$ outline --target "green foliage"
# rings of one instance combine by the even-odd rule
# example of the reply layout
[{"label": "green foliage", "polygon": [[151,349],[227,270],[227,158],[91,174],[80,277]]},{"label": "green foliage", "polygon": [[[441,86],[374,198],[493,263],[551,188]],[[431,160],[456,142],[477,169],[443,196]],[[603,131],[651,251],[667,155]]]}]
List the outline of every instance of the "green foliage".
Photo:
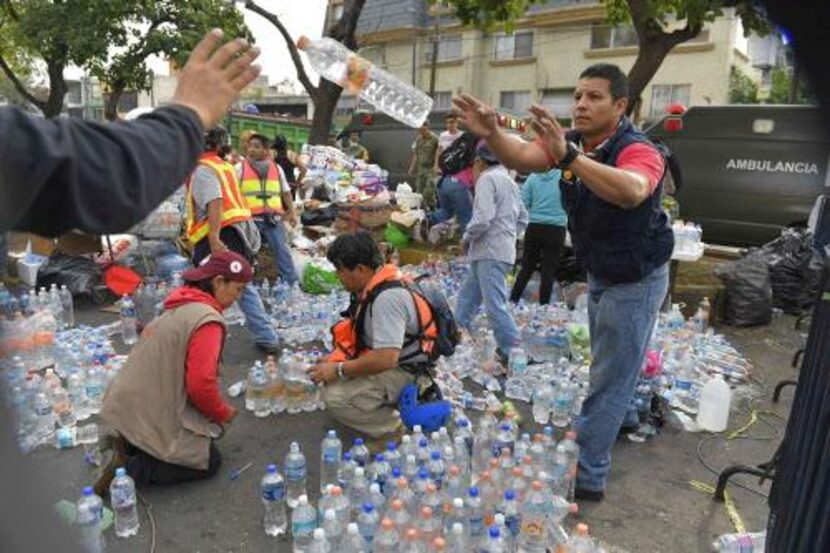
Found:
[{"label": "green foliage", "polygon": [[[792,80],[792,75],[786,68],[777,68],[772,70],[771,81],[771,87],[769,97],[766,103],[777,104],[790,104],[790,91]],[[794,104],[816,104],[817,102],[812,93],[806,80],[802,77],[799,83]]]},{"label": "green foliage", "polygon": [[738,104],[751,104],[758,103],[758,86],[751,78],[738,68],[733,66],[730,71],[729,90],[729,103]]},{"label": "green foliage", "polygon": [[430,5],[442,5],[452,7],[456,16],[466,24],[471,24],[483,29],[491,29],[495,27],[503,27],[508,31],[512,30],[516,20],[523,16],[531,4],[540,2],[540,0],[428,0]]},{"label": "green foliage", "polygon": [[[724,7],[734,7],[738,16],[742,21],[745,33],[756,32],[760,34],[767,34],[770,30],[769,24],[757,7],[757,3],[753,0],[648,0],[648,18],[660,26],[665,28],[671,20],[679,21],[684,20],[689,28],[702,27],[705,23],[714,21],[718,17],[722,16]],[[605,6],[609,22],[616,24],[628,24],[632,23],[631,14],[631,0],[600,0]]]}]

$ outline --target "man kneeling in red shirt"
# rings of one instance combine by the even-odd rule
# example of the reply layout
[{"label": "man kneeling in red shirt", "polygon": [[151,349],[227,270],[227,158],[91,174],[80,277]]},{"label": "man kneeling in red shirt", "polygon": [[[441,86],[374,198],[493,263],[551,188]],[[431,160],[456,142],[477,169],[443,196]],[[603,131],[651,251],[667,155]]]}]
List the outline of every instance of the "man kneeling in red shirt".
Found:
[{"label": "man kneeling in red shirt", "polygon": [[208,478],[216,473],[222,459],[213,441],[223,434],[223,425],[236,417],[237,410],[222,399],[219,393],[218,376],[226,326],[221,312],[236,300],[253,276],[251,265],[241,256],[230,251],[210,255],[200,266],[183,273],[185,285],[173,291],[166,300],[164,313],[149,324],[132,350],[123,368],[109,387],[100,414],[103,420],[117,432],[113,445],[113,456],[95,485],[96,493],[104,495],[117,467],[123,465],[138,485],[154,484],[163,485]]}]

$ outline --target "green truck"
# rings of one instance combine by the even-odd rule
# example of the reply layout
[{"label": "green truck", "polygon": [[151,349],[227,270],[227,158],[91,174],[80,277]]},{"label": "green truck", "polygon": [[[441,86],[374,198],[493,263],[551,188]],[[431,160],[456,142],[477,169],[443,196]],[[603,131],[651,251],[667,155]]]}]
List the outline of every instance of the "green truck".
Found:
[{"label": "green truck", "polygon": [[242,112],[229,112],[223,122],[230,135],[232,146],[239,151],[239,137],[242,132],[252,130],[267,137],[269,140],[273,140],[276,135],[284,135],[290,149],[297,152],[301,151],[303,145],[307,143],[310,135],[311,121],[307,119],[281,116],[253,114]]}]

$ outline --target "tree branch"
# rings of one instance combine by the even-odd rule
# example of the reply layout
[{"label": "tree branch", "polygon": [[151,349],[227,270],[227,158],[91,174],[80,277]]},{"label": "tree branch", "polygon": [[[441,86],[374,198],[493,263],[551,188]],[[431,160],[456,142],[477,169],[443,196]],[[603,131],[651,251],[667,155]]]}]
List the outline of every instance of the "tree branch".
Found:
[{"label": "tree branch", "polygon": [[28,101],[43,111],[46,105],[46,101],[41,100],[36,97],[30,92],[29,92],[24,84],[17,76],[4,58],[0,54],[0,67],[7,77],[13,84],[18,92]]},{"label": "tree branch", "polygon": [[348,48],[352,50],[358,50],[358,45],[355,36],[356,30],[360,15],[365,4],[365,0],[347,0],[344,4],[344,9],[341,18],[328,30],[327,35],[341,42]]},{"label": "tree branch", "polygon": [[245,7],[251,11],[259,15],[276,27],[284,39],[290,55],[296,69],[298,79],[313,100],[317,97],[319,91],[318,87],[314,86],[308,76],[293,39],[278,17],[264,9],[252,0],[246,0]]}]

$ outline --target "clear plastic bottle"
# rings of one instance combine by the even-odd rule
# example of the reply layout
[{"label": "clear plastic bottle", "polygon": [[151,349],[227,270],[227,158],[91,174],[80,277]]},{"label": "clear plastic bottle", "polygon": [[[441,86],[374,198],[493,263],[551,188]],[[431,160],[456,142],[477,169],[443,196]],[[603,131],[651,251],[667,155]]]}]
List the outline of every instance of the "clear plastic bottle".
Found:
[{"label": "clear plastic bottle", "polygon": [[358,527],[361,535],[371,550],[374,538],[379,522],[379,516],[373,504],[369,502],[365,502],[362,507],[362,511],[358,517]]},{"label": "clear plastic bottle", "polygon": [[403,538],[403,542],[401,546],[400,553],[424,553],[423,545],[419,538],[418,531],[414,528],[410,528],[405,531]]},{"label": "clear plastic bottle", "polygon": [[478,487],[471,487],[468,491],[468,495],[465,501],[465,510],[467,517],[467,528],[469,536],[473,543],[479,541],[485,534],[484,513]]},{"label": "clear plastic bottle", "polygon": [[327,434],[321,444],[321,457],[320,480],[321,492],[328,484],[337,484],[339,480],[338,474],[342,452],[342,443],[338,437],[335,430],[328,430]]},{"label": "clear plastic bottle", "polygon": [[394,470],[396,468],[402,468],[403,460],[400,449],[399,449],[394,441],[390,441],[387,445],[387,450],[384,454],[388,463],[390,467],[390,470]]},{"label": "clear plastic bottle", "polygon": [[468,540],[463,525],[457,522],[452,525],[452,526],[447,539],[447,550],[453,552],[468,551]]},{"label": "clear plastic bottle", "polygon": [[348,498],[341,488],[338,486],[332,486],[330,493],[331,501],[330,505],[344,529],[350,520],[351,514],[351,506]]},{"label": "clear plastic bottle", "polygon": [[521,526],[521,518],[519,512],[519,506],[516,494],[513,490],[507,490],[504,494],[504,500],[498,510],[504,517],[505,521],[505,525],[514,541],[518,538]]},{"label": "clear plastic bottle", "polygon": [[306,495],[307,468],[305,456],[303,455],[297,442],[292,442],[284,463],[285,469],[286,493],[287,503],[289,507],[294,508],[298,505],[301,496]]},{"label": "clear plastic bottle", "polygon": [[440,489],[442,486],[446,473],[446,467],[442,459],[441,453],[437,451],[433,451],[430,456],[430,460],[426,465],[429,472],[430,480]]},{"label": "clear plastic bottle", "polygon": [[483,547],[479,551],[482,553],[506,553],[507,551],[505,544],[502,538],[500,528],[496,526],[491,526],[488,531],[488,539],[483,543]]},{"label": "clear plastic bottle", "polygon": [[379,515],[385,511],[386,498],[381,491],[380,485],[376,482],[372,482],[369,487],[369,493],[367,497],[368,502],[372,503]]},{"label": "clear plastic bottle", "polygon": [[382,493],[386,493],[387,484],[391,474],[391,468],[386,459],[384,454],[376,454],[373,461],[368,468],[368,476],[370,483],[377,483]]},{"label": "clear plastic bottle", "polygon": [[326,79],[339,85],[352,94],[357,95],[388,115],[414,128],[419,127],[425,120],[432,108],[433,101],[428,95],[375,66],[369,61],[356,54],[334,39],[324,38],[313,41],[303,35],[297,42],[298,47],[305,51],[313,68]]},{"label": "clear plastic bottle", "polygon": [[379,530],[374,540],[373,549],[374,553],[397,553],[398,549],[400,536],[393,520],[389,518],[384,518],[381,522]]},{"label": "clear plastic bottle", "polygon": [[576,389],[569,380],[565,379],[559,382],[555,389],[551,415],[551,424],[558,429],[565,429],[570,425]]},{"label": "clear plastic bottle", "polygon": [[337,512],[333,509],[327,509],[323,516],[322,528],[325,530],[326,536],[333,549],[337,552],[345,530],[343,524],[337,516]]},{"label": "clear plastic bottle", "polygon": [[[583,523],[578,523],[576,526],[574,533],[568,541],[566,547],[567,553],[596,553],[596,546],[593,539],[589,535],[589,530],[587,525]],[[743,549],[740,550],[743,553]]]},{"label": "clear plastic bottle", "polygon": [[718,553],[764,553],[766,542],[766,532],[760,532],[758,533],[735,533],[722,535],[714,542],[713,547]]},{"label": "clear plastic bottle", "polygon": [[275,464],[271,464],[266,467],[266,472],[261,481],[260,492],[264,510],[263,523],[266,534],[270,536],[279,536],[285,534],[287,526],[287,520],[285,504],[286,490],[285,482],[279,473]]},{"label": "clear plastic bottle", "polygon": [[331,545],[324,529],[322,528],[317,528],[313,531],[312,540],[307,550],[310,553],[331,553]]},{"label": "clear plastic bottle", "polygon": [[412,518],[404,502],[400,499],[393,499],[390,503],[389,509],[386,514],[388,518],[392,520],[398,530],[398,534],[402,536],[404,530],[411,525]]},{"label": "clear plastic bottle", "polygon": [[498,432],[494,441],[493,444],[492,456],[497,458],[502,456],[503,452],[506,451],[512,455],[515,447],[515,441],[514,436],[508,423],[502,423],[499,427]]},{"label": "clear plastic bottle", "polygon": [[59,385],[53,390],[52,397],[52,408],[57,420],[58,425],[63,428],[70,428],[75,426],[77,422],[73,406],[68,393],[65,389]]},{"label": "clear plastic bottle", "polygon": [[119,466],[116,470],[115,476],[110,485],[110,493],[111,503],[114,515],[114,525],[116,536],[126,538],[137,534],[140,526],[137,508],[135,485],[134,481],[127,473],[125,468]]},{"label": "clear plastic bottle", "polygon": [[34,405],[34,409],[37,419],[37,433],[41,441],[46,441],[50,439],[55,430],[56,418],[53,411],[52,406],[46,394],[41,392],[36,395]]},{"label": "clear plastic bottle", "polygon": [[67,391],[78,421],[83,421],[89,418],[90,414],[86,393],[83,373],[79,371],[70,374],[67,379]]},{"label": "clear plastic bottle", "polygon": [[[395,488],[391,496],[390,506],[396,500],[400,500],[402,504],[407,512],[411,514],[415,510],[417,503],[414,493],[410,487],[407,478],[401,477],[395,481]],[[396,524],[400,527],[399,521],[395,520]]]},{"label": "clear plastic bottle", "polygon": [[78,528],[80,532],[81,542],[86,553],[103,553],[105,550],[105,544],[104,537],[102,533],[102,514],[100,510],[101,499],[95,495],[92,487],[87,487],[83,489],[81,498],[77,502],[76,507],[75,524]]},{"label": "clear plastic bottle", "polygon": [[132,299],[126,294],[122,296],[120,304],[120,325],[122,340],[125,345],[130,346],[136,343],[138,339],[136,311]]},{"label": "clear plastic bottle", "polygon": [[267,386],[268,390],[267,395],[270,401],[270,413],[277,414],[284,412],[286,408],[285,403],[285,385],[283,376],[277,363],[272,355],[269,355],[264,366],[268,384]]},{"label": "clear plastic bottle", "polygon": [[356,438],[350,451],[351,452],[352,460],[356,463],[358,467],[366,467],[370,458],[370,451],[366,446],[362,438]]},{"label": "clear plastic bottle", "polygon": [[99,369],[93,366],[88,369],[85,385],[86,396],[90,414],[98,414],[101,408],[106,387],[104,379]]},{"label": "clear plastic bottle", "polygon": [[552,387],[547,383],[542,385],[533,392],[532,415],[536,424],[544,425],[548,423],[553,405],[554,397],[554,392]]},{"label": "clear plastic bottle", "polygon": [[342,542],[340,551],[343,553],[369,553],[370,549],[361,535],[360,536],[358,525],[355,523],[349,523],[346,530],[346,534]]},{"label": "clear plastic bottle", "polygon": [[557,453],[565,463],[567,468],[566,479],[567,477],[567,488],[563,489],[564,493],[558,494],[572,501],[574,492],[578,465],[579,451],[579,446],[576,441],[576,432],[570,431],[566,433],[565,437],[557,446]]},{"label": "clear plastic bottle", "polygon": [[731,389],[720,374],[714,374],[703,386],[701,390],[697,418],[697,424],[701,429],[712,432],[723,432],[727,429],[731,403]]},{"label": "clear plastic bottle", "polygon": [[354,511],[356,516],[357,514],[368,499],[369,495],[369,486],[363,467],[356,467],[354,476],[352,480],[351,485],[348,491],[348,497],[353,513]]},{"label": "clear plastic bottle", "polygon": [[66,285],[62,285],[60,291],[60,298],[63,309],[63,318],[66,327],[72,327],[75,325],[73,296]]},{"label": "clear plastic bottle", "polygon": [[307,495],[301,495],[298,500],[297,504],[292,513],[292,524],[293,546],[295,553],[303,553],[307,551],[312,539],[313,532],[317,525],[316,516],[316,510],[309,504]]},{"label": "clear plastic bottle", "polygon": [[357,465],[353,461],[351,452],[345,452],[338,468],[337,479],[338,484],[344,491],[348,491],[351,485]]},{"label": "clear plastic bottle", "polygon": [[512,378],[521,378],[525,376],[527,372],[528,362],[527,355],[524,349],[520,345],[516,345],[509,351],[508,364],[508,375]]}]

